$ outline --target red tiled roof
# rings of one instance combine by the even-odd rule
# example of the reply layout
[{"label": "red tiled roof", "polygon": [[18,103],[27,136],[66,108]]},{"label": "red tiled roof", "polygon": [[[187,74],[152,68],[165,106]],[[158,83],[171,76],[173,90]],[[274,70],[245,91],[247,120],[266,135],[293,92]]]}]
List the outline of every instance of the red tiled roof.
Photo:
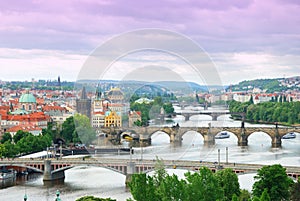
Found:
[{"label": "red tiled roof", "polygon": [[7,132],[16,132],[20,130],[29,132],[32,131],[42,131],[42,127],[41,129],[40,127],[30,124],[26,125],[20,125],[14,126],[8,129]]},{"label": "red tiled roof", "polygon": [[58,106],[55,106],[47,105],[43,107],[43,111],[54,111],[52,110],[57,111],[59,110],[60,111],[66,111],[66,108]]}]

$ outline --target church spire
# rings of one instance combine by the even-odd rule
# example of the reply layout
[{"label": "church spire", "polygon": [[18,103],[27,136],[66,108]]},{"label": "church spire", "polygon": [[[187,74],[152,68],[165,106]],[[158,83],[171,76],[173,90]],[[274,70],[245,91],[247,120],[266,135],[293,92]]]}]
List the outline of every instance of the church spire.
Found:
[{"label": "church spire", "polygon": [[96,95],[95,93],[96,97],[96,100],[101,100],[102,96],[102,94],[100,85],[99,83],[96,89]]},{"label": "church spire", "polygon": [[87,96],[85,86],[83,86],[81,94],[80,99],[84,99],[82,100],[87,99]]}]

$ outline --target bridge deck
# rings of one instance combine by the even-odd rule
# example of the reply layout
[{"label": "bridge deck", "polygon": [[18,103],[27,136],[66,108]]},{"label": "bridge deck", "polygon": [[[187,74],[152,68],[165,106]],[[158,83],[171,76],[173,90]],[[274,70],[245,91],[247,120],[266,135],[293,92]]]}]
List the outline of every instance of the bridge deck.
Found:
[{"label": "bridge deck", "polygon": [[[92,166],[105,167],[109,165],[121,166],[125,166],[131,161],[127,159],[105,158],[91,158],[81,159],[75,158],[73,159],[62,159],[60,160],[52,159],[51,162],[52,165],[61,165],[76,166],[85,165]],[[204,166],[208,167],[212,169],[219,168],[219,164],[215,162],[201,161],[173,160],[163,160],[166,168],[172,168],[176,167],[178,169],[196,170]],[[261,164],[257,164],[235,163],[227,163],[221,162],[220,165],[223,168],[230,168],[236,171],[245,172],[254,172],[266,165]],[[40,160],[36,159],[30,160],[32,159],[18,159],[10,160],[4,159],[0,161],[0,166],[27,166],[35,164],[36,165],[40,165],[44,164],[44,160],[40,159]],[[137,167],[142,166],[154,167],[156,160],[132,160],[136,165]],[[296,166],[284,166],[288,174],[295,174],[300,175],[300,167]]]}]

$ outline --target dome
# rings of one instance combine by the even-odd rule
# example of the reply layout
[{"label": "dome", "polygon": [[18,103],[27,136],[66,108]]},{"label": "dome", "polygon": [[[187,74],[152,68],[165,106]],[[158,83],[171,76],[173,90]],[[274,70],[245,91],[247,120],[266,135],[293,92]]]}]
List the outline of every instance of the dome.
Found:
[{"label": "dome", "polygon": [[123,95],[122,91],[118,88],[114,88],[112,89],[108,92],[108,96],[123,96]]},{"label": "dome", "polygon": [[19,103],[36,103],[36,98],[33,96],[34,95],[28,92],[26,93],[21,95],[20,100],[19,98]]}]

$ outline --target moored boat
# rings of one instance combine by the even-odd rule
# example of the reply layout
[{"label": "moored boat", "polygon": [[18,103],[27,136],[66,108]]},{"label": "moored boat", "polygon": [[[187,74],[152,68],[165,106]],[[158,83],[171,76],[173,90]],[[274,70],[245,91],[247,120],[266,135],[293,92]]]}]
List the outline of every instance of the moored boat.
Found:
[{"label": "moored boat", "polygon": [[288,133],[281,138],[283,139],[291,139],[296,138],[296,134],[293,132],[289,132],[291,133]]},{"label": "moored boat", "polygon": [[220,139],[229,138],[230,136],[230,134],[228,132],[224,131],[219,133],[215,136],[215,139]]},{"label": "moored boat", "polygon": [[1,170],[0,173],[0,180],[12,180],[16,179],[16,174],[17,174],[15,170]]}]

